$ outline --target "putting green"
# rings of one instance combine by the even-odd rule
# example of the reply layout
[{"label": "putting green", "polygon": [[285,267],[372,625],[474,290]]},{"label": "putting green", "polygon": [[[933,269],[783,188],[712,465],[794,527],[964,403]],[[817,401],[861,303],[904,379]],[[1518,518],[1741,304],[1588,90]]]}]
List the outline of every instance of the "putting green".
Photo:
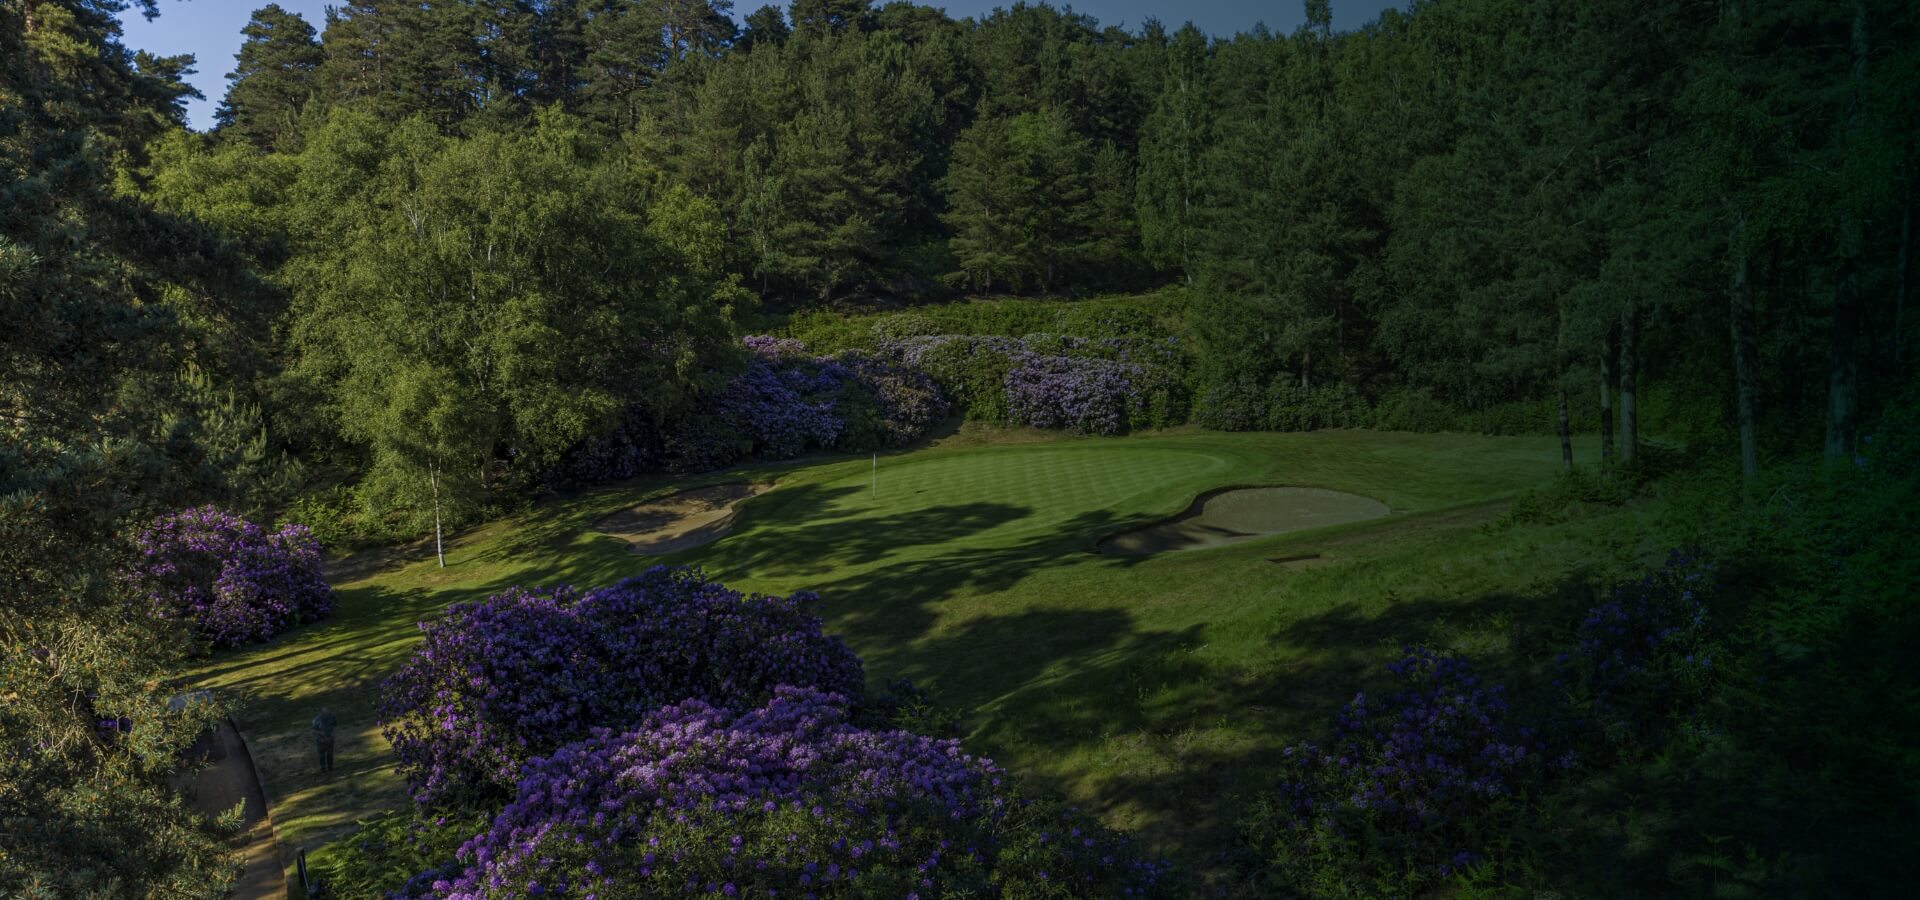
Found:
[{"label": "putting green", "polygon": [[1284,486],[1278,487],[1228,488],[1203,494],[1178,518],[1116,533],[1102,540],[1099,546],[1104,553],[1135,556],[1228,545],[1267,536],[1382,518],[1391,512],[1387,505],[1369,497],[1318,488]]}]

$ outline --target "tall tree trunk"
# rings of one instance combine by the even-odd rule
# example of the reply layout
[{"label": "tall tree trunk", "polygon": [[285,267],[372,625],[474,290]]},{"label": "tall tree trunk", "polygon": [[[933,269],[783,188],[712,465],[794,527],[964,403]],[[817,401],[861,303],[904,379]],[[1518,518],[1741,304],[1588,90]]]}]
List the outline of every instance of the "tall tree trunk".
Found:
[{"label": "tall tree trunk", "polygon": [[1750,484],[1757,474],[1758,460],[1755,408],[1757,370],[1749,252],[1741,245],[1744,220],[1743,214],[1736,218],[1732,240],[1732,261],[1729,288],[1729,319],[1735,381],[1735,396],[1743,479]]},{"label": "tall tree trunk", "polygon": [[1636,310],[1629,308],[1622,317],[1619,369],[1620,461],[1623,466],[1631,466],[1635,460],[1638,444],[1637,400],[1637,343],[1638,316]]},{"label": "tall tree trunk", "polygon": [[1615,454],[1613,393],[1615,389],[1614,364],[1615,343],[1613,329],[1609,329],[1603,341],[1599,357],[1600,391],[1600,423],[1601,456],[1603,468],[1612,466]]},{"label": "tall tree trunk", "polygon": [[429,469],[431,494],[433,511],[436,552],[439,567],[444,569],[446,565],[444,552],[442,520],[440,499],[438,487],[438,465],[431,465]]},{"label": "tall tree trunk", "polygon": [[[1831,356],[1828,409],[1824,455],[1829,462],[1845,461],[1852,453],[1857,425],[1858,389],[1857,341],[1860,323],[1857,257],[1843,257],[1835,291],[1831,337]],[[1857,250],[1858,244],[1843,238]],[[1849,228],[1858,232],[1856,223]]]},{"label": "tall tree trunk", "polygon": [[[1864,240],[1863,225],[1856,211],[1847,208],[1843,199],[1839,235],[1840,266],[1836,279],[1832,313],[1829,399],[1824,456],[1829,463],[1843,461],[1851,457],[1857,424],[1858,390],[1857,340],[1860,327],[1859,266]],[[1867,45],[1866,5],[1862,0],[1856,0],[1851,40],[1853,53],[1852,92],[1844,142],[1851,144],[1859,127],[1859,96],[1866,73]]]},{"label": "tall tree trunk", "polygon": [[1558,416],[1557,431],[1559,439],[1564,471],[1571,473],[1573,469],[1573,450],[1571,438],[1568,389],[1563,384],[1558,393]]},{"label": "tall tree trunk", "polygon": [[1901,363],[1905,340],[1903,317],[1912,282],[1911,229],[1913,214],[1913,184],[1908,185],[1908,196],[1903,210],[1897,268],[1896,302],[1892,333],[1893,337],[1892,358],[1897,371]]}]

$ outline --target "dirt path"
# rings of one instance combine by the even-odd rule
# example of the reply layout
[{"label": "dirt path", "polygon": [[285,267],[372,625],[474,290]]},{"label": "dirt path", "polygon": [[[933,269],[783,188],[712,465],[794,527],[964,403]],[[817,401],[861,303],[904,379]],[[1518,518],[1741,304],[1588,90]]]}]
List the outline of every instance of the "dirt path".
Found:
[{"label": "dirt path", "polygon": [[238,838],[243,856],[243,870],[231,893],[238,900],[285,899],[288,889],[277,843],[251,754],[230,720],[223,720],[217,729],[197,742],[193,751],[205,754],[210,764],[189,778],[182,777],[180,786],[194,809],[215,816],[244,801],[243,832]]},{"label": "dirt path", "polygon": [[693,548],[718,540],[731,532],[738,503],[768,490],[772,485],[739,482],[685,490],[614,512],[595,521],[592,527],[597,531],[627,540],[630,552],[641,555],[660,555]]}]

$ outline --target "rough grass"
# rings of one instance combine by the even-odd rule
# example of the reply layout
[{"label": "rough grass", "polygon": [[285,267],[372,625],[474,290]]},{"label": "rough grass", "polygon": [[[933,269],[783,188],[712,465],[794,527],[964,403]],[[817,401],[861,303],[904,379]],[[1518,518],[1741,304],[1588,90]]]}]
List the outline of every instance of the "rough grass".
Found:
[{"label": "rough grass", "polygon": [[[1567,606],[1601,570],[1629,567],[1649,549],[1600,535],[1633,532],[1592,522],[1488,529],[1507,498],[1554,477],[1558,456],[1552,439],[1338,432],[1246,435],[1183,431],[1130,438],[985,442],[971,434],[942,446],[880,458],[876,491],[868,458],[729,472],[702,480],[637,482],[560,501],[459,536],[442,571],[429,559],[391,559],[342,584],[334,618],[267,646],[217,659],[196,677],[245,697],[242,725],[254,743],[285,854],[342,836],[357,817],[407,801],[372,720],[378,685],[416,640],[415,622],[458,600],[476,598],[513,584],[605,584],[650,563],[587,525],[610,510],[677,489],[745,477],[777,479],[777,489],[745,503],[728,539],[662,559],[697,564],[736,587],[782,593],[806,588],[822,594],[821,614],[865,659],[874,684],[908,675],[966,718],[968,744],[1199,866],[1212,866],[1231,843],[1235,797],[1259,786],[1279,747],[1311,734],[1401,644],[1422,642],[1493,655],[1524,632],[1539,605]],[[1177,513],[1202,491],[1231,483],[1320,486],[1380,498],[1396,511],[1385,519],[1143,559],[1094,554],[1101,535]],[[305,724],[324,703],[340,717],[336,772],[316,774]]]}]

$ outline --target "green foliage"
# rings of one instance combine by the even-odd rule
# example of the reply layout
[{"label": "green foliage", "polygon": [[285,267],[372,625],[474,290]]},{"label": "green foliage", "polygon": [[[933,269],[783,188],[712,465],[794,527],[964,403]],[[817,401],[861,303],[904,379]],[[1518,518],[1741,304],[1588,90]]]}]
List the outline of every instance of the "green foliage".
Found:
[{"label": "green foliage", "polygon": [[981,119],[957,138],[945,183],[948,211],[943,218],[954,230],[950,248],[963,269],[955,278],[982,292],[993,292],[997,275],[1003,287],[1048,293],[1068,269],[1091,259],[1089,248],[1097,211],[1091,186],[1095,159],[1088,141],[1074,133],[1066,114],[1054,108],[1005,119]]},{"label": "green foliage", "polygon": [[902,678],[889,683],[885,691],[870,695],[851,711],[850,721],[857,727],[872,730],[902,730],[929,737],[948,739],[961,737],[963,732],[960,711],[935,703],[929,692],[915,685],[910,679]]},{"label": "green foliage", "polygon": [[362,116],[339,112],[310,141],[296,191],[304,207],[294,234],[303,252],[282,273],[295,295],[295,373],[326,396],[342,436],[369,450],[366,498],[381,509],[412,510],[423,524],[435,515],[451,524],[493,486],[493,459],[503,452],[538,467],[586,435],[606,427],[640,397],[665,410],[688,402],[690,378],[714,364],[744,294],[722,270],[719,230],[710,204],[682,190],[670,190],[642,210],[632,200],[646,196],[611,149],[556,112],[525,133],[449,141],[417,123],[389,133]]},{"label": "green foliage", "polygon": [[271,150],[288,150],[297,147],[304,108],[314,94],[316,73],[326,57],[311,25],[302,17],[272,2],[254,11],[248,23],[241,31],[244,38],[234,71],[226,76],[231,83],[215,118],[223,137]]},{"label": "green foliage", "polygon": [[1243,381],[1232,381],[1214,385],[1199,400],[1196,419],[1203,426],[1228,431],[1309,431],[1327,428],[1363,427],[1372,423],[1372,414],[1364,400],[1350,387],[1344,384],[1306,388],[1290,375],[1281,375],[1263,387]]},{"label": "green foliage", "polygon": [[1609,473],[1596,474],[1587,468],[1578,468],[1570,472],[1565,472],[1549,485],[1528,490],[1516,499],[1494,527],[1509,527],[1520,524],[1534,524],[1565,521],[1595,507],[1618,506],[1633,497],[1632,484]]},{"label": "green foliage", "polygon": [[873,350],[881,340],[944,334],[1020,337],[1041,334],[1063,335],[1097,340],[1112,337],[1146,336],[1160,338],[1181,338],[1186,317],[1187,295],[1177,288],[1142,294],[1102,296],[1067,301],[1015,298],[979,299],[965,302],[922,305],[898,312],[856,314],[819,310],[794,313],[775,332],[800,340],[818,353],[849,349]]},{"label": "green foliage", "polygon": [[223,703],[168,705],[188,636],[157,621],[113,576],[130,524],[187,503],[249,492],[248,478],[269,478],[272,466],[252,393],[260,295],[243,262],[211,234],[124,193],[148,141],[178,124],[187,58],[157,58],[122,47],[115,17],[128,3],[67,1],[0,5],[0,321],[0,552],[0,893],[22,897],[119,896],[221,897],[237,871],[228,840],[239,821],[237,809],[214,818],[188,807],[169,781],[181,769],[179,753],[226,712]]},{"label": "green foliage", "polygon": [[462,843],[486,829],[486,818],[477,814],[428,816],[411,808],[388,810],[356,822],[354,831],[342,839],[329,844],[308,858],[313,871],[332,896],[343,898],[387,896],[405,889],[416,875],[432,872],[455,856]]}]

